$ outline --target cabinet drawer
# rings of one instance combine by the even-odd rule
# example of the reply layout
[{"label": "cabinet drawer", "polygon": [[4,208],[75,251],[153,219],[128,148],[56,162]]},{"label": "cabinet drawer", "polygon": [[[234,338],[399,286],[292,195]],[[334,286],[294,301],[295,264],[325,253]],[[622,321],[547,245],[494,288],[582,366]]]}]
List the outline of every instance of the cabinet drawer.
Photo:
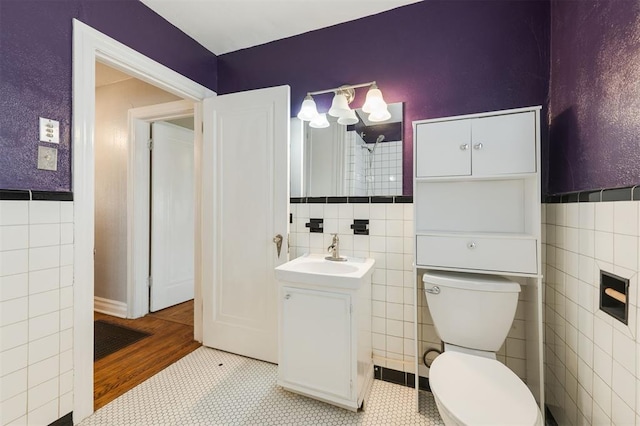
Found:
[{"label": "cabinet drawer", "polygon": [[429,266],[468,269],[478,269],[495,271],[537,274],[536,241],[532,239],[526,239],[491,237],[425,236],[416,236],[416,256],[417,264],[421,266]]}]

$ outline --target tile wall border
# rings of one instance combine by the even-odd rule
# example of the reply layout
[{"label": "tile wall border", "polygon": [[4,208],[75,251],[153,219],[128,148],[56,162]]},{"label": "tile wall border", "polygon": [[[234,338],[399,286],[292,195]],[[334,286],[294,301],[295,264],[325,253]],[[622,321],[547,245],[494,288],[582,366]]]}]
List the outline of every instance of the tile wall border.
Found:
[{"label": "tile wall border", "polygon": [[640,201],[640,185],[618,188],[611,188],[596,190],[583,191],[560,194],[548,195],[544,197],[543,202],[551,204],[558,203],[592,202],[632,201]]},{"label": "tile wall border", "polygon": [[25,201],[73,201],[73,192],[40,191],[22,190],[0,189],[0,200]]},{"label": "tile wall border", "polygon": [[413,203],[413,196],[356,196],[354,197],[351,196],[347,197],[290,197],[290,203],[295,204],[324,204],[347,203]]},{"label": "tile wall border", "polygon": [[[380,380],[412,388],[415,388],[415,374],[409,372],[405,372],[374,365],[374,378]],[[419,386],[420,390],[431,392],[428,378],[420,376],[419,379]]]},{"label": "tile wall border", "polygon": [[73,417],[73,412],[69,412],[69,413],[48,425],[51,426],[73,426],[73,422],[72,415]]}]

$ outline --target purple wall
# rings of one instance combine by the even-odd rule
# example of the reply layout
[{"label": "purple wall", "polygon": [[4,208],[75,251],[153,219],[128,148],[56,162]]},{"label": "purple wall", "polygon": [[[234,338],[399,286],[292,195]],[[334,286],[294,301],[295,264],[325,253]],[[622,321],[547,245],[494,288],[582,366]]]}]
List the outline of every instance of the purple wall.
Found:
[{"label": "purple wall", "polygon": [[[550,8],[548,1],[491,1],[425,1],[380,14],[263,45],[218,56],[219,94],[289,83],[292,90],[292,113],[296,115],[306,92],[376,80],[387,102],[405,102],[404,194],[412,194],[412,120],[536,105],[545,106],[548,91],[549,59]],[[319,108],[328,109],[331,95],[320,95],[315,98]],[[357,89],[353,107],[361,107],[367,89]]]},{"label": "purple wall", "polygon": [[[71,161],[70,146],[72,67],[72,18],[76,18],[201,84],[213,90],[217,89],[217,57],[136,0],[0,0],[0,188],[63,191],[71,191]],[[38,116],[59,120],[61,124],[61,145],[41,144],[59,147],[57,172],[37,170]]]},{"label": "purple wall", "polygon": [[640,182],[640,1],[553,1],[552,6],[552,54],[550,100],[549,194],[635,185]]}]

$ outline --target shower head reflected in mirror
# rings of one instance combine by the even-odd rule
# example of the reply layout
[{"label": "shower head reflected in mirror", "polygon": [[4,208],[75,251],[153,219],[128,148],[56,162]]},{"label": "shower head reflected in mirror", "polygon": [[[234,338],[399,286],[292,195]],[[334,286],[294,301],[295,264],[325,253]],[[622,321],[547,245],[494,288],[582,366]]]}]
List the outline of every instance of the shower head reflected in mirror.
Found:
[{"label": "shower head reflected in mirror", "polygon": [[379,143],[383,141],[385,138],[385,136],[381,134],[377,138],[375,143],[373,147],[370,148],[364,141],[364,133],[361,135],[362,139],[362,145],[361,147],[366,149],[371,153],[373,154],[375,150]]}]

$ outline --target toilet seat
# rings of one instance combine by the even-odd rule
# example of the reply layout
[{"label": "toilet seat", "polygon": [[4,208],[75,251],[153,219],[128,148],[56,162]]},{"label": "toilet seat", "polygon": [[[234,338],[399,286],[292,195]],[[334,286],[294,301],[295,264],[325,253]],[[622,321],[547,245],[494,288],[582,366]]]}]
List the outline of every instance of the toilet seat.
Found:
[{"label": "toilet seat", "polygon": [[438,403],[456,423],[464,425],[532,425],[541,424],[541,415],[534,397],[522,380],[503,364],[496,360],[455,352],[445,352],[437,357],[432,364],[429,374],[430,387]]}]

